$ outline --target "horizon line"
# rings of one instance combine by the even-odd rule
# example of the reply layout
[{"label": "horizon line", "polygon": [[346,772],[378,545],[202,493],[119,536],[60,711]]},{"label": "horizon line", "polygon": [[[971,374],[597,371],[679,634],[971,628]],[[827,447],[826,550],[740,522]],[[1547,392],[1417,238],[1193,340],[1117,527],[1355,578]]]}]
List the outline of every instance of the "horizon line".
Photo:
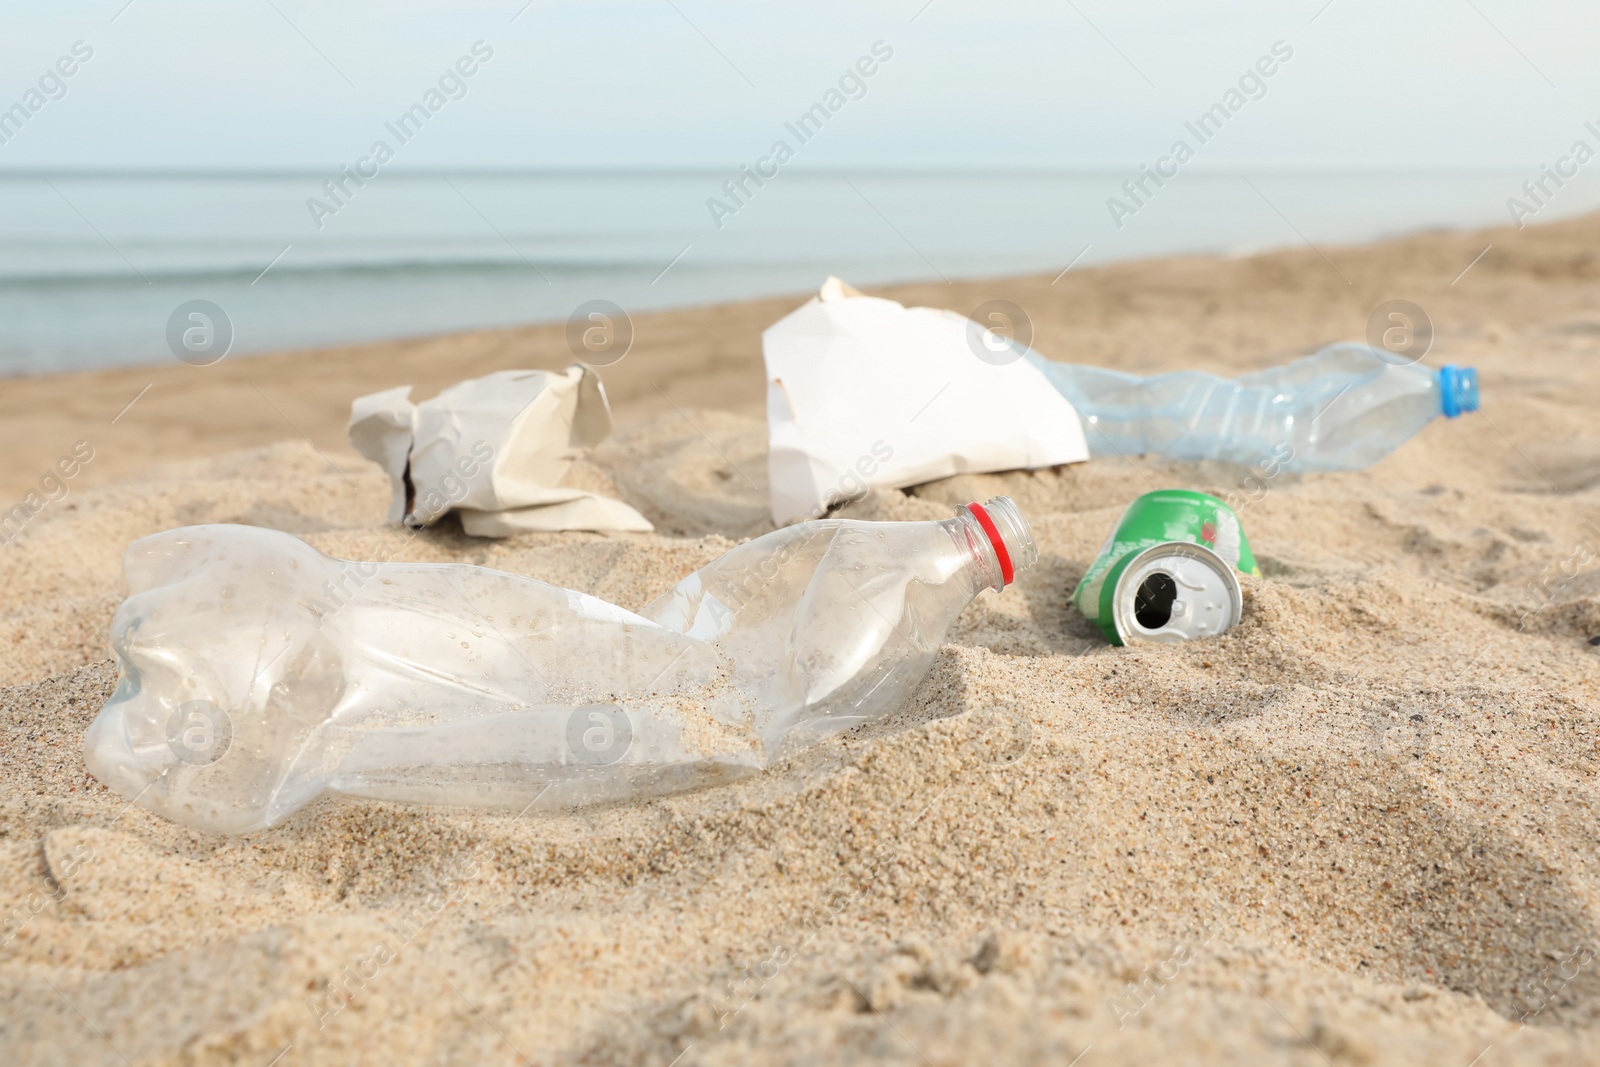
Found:
[{"label": "horizon line", "polygon": [[[551,166],[422,167],[382,172],[404,178],[436,178],[452,176],[514,177],[665,176],[727,175],[732,170],[712,165],[575,164]],[[39,177],[140,178],[258,178],[299,177],[322,178],[338,170],[305,166],[279,167],[147,167],[43,166],[35,167],[0,168],[0,179]],[[988,167],[931,165],[787,167],[785,173],[820,177],[858,175],[1002,177],[1068,175],[1101,176],[1127,175],[1129,164],[1047,165]],[[1510,165],[1458,167],[1241,165],[1196,170],[1192,172],[1217,177],[1253,175],[1338,176],[1496,176],[1522,174],[1525,168]]]}]

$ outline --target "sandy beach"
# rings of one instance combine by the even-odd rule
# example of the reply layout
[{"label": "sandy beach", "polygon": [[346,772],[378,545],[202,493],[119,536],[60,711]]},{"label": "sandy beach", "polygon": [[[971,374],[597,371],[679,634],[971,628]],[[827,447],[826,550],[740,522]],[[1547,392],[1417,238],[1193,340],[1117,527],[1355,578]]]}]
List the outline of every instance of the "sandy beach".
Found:
[{"label": "sandy beach", "polygon": [[0,925],[0,1046],[12,1064],[137,1064],[927,1064],[1588,1064],[1600,1054],[1600,613],[1600,215],[1555,224],[1220,258],[1184,257],[1029,277],[872,289],[873,294],[969,313],[986,299],[1010,299],[1028,311],[1043,355],[1139,372],[1193,367],[1227,374],[1276,364],[1334,340],[1363,340],[1372,308],[1399,297],[1423,306],[1438,330],[1429,361],[1479,367],[1483,411],[1434,425],[1371,471],[1267,480],[1240,513],[1265,575],[1246,581],[1244,623],[1221,639],[1175,647],[1109,648],[1068,597],[1125,504],[1157,486],[1238,492],[1247,470],[1140,458],[981,476],[874,494],[845,512],[866,519],[942,519],[959,503],[1009,493],[1032,520],[1041,562],[1003,594],[986,593],[961,617],[926,684],[899,714],[756,778],[695,794],[552,816],[325,801],[265,833],[230,839],[190,831],[128,804],[84,771],[81,737],[117,680],[105,637],[121,592],[119,557],[133,539],[180,525],[231,521],[284,530],[333,555],[474,563],[534,576],[636,609],[736,543],[768,530],[760,331],[805,297],[637,315],[634,350],[603,373],[619,425],[572,478],[626,500],[657,524],[657,533],[469,539],[451,522],[415,538],[383,525],[387,479],[348,448],[343,430],[355,395],[409,382],[419,400],[466,376],[570,362],[561,324],[304,352],[0,382],[0,497],[9,508],[83,441],[93,456],[0,552]]}]

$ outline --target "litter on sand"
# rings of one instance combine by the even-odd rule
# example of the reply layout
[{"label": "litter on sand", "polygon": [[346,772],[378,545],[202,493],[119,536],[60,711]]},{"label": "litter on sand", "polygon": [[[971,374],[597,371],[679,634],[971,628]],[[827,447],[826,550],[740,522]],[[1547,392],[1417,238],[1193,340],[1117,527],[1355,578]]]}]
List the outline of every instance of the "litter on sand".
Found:
[{"label": "litter on sand", "polygon": [[618,500],[560,484],[576,460],[610,434],[612,424],[609,403],[595,370],[576,363],[563,374],[534,370],[508,370],[457,383],[431,399],[413,404],[408,385],[363,396],[353,402],[348,434],[354,449],[386,470],[392,485],[388,521],[419,527],[431,525],[454,509],[468,535],[499,538],[521,533],[569,530],[647,532],[654,528],[638,511]]},{"label": "litter on sand", "polygon": [[1261,576],[1237,514],[1224,502],[1207,494],[1177,488],[1143,494],[1130,504],[1074,591],[1074,602],[1114,646],[1137,642],[1164,644],[1217,636],[1237,625],[1243,613],[1243,594],[1237,574]]},{"label": "litter on sand", "polygon": [[[1396,365],[1366,346],[1344,345],[1234,382],[1191,371],[1150,378],[1050,362],[954,313],[867,297],[831,277],[817,296],[766,330],[772,519],[784,527],[735,547],[635,613],[591,596],[521,576],[464,564],[369,563],[332,559],[286,533],[241,526],[191,526],[138,540],[123,559],[129,594],[112,622],[122,681],[85,736],[86,761],[96,777],[136,803],[197,828],[237,834],[270,827],[328,792],[382,800],[515,807],[560,807],[669,793],[737,778],[899,708],[926,676],[953,620],[985,589],[1002,590],[1039,558],[1028,522],[1006,496],[938,521],[867,522],[818,516],[873,487],[902,488],[961,473],[1045,467],[1089,458],[1085,429],[1112,451],[1242,460],[1265,448],[1284,466],[1339,468],[1371,464],[1436,417],[1476,410],[1478,382],[1471,368]],[[511,370],[461,382],[416,405],[407,386],[357,398],[348,428],[353,445],[390,474],[390,521],[425,527],[454,509],[473,536],[561,530],[651,530],[628,504],[561,484],[576,460],[611,431],[610,408],[595,370],[576,364],[563,374]],[[1218,636],[1239,623],[1246,603],[1239,574],[1260,576],[1236,512],[1209,494],[1170,488],[1133,501],[1072,594],[1112,644],[1180,642]]]},{"label": "litter on sand", "polygon": [[1019,358],[993,363],[974,354],[986,341],[984,328],[957,313],[866,296],[831,276],[816,296],[763,332],[766,375],[771,518],[778,524],[820,516],[835,504],[862,495],[868,488],[903,488],[958,474],[1047,467],[1086,460],[1090,455],[1076,411],[1035,366]]},{"label": "litter on sand", "polygon": [[382,800],[547,809],[675,792],[739,777],[898,708],[923,680],[957,616],[985,589],[1002,590],[1039,555],[1028,523],[1004,496],[937,521],[879,522],[833,519],[797,524],[744,543],[687,577],[638,613],[534,579],[465,564],[364,563],[332,559],[285,532],[233,525],[186,527],[135,541],[123,560],[129,595],[115,613],[111,636],[121,669],[119,685],[84,737],[90,773],[134,803],[197,829],[238,834],[273,826],[327,792]]},{"label": "litter on sand", "polygon": [[1479,409],[1476,369],[1448,364],[1436,370],[1416,362],[1397,361],[1390,353],[1361,344],[1338,343],[1287,364],[1229,379],[1198,371],[1180,371],[1144,378],[1123,372],[1052,361],[1030,351],[1027,357],[1083,416],[1090,451],[1098,456],[1154,455],[1181,460],[1215,459],[1250,465],[1269,460],[1288,471],[1365,469],[1392,452],[1440,415],[1450,419]]}]

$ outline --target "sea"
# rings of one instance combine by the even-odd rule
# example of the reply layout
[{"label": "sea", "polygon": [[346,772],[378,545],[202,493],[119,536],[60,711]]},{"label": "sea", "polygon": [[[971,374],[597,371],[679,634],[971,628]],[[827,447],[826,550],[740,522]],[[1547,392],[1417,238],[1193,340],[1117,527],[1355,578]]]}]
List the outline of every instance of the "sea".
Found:
[{"label": "sea", "polygon": [[[1509,169],[1438,172],[1187,171],[1134,199],[1122,186],[1135,172],[1120,170],[1010,171],[994,168],[954,171],[803,171],[786,168],[760,186],[721,170],[380,173],[363,185],[329,189],[327,173],[146,173],[12,172],[0,174],[0,377],[163,362],[176,358],[170,327],[184,304],[208,300],[226,315],[233,359],[264,352],[569,319],[589,301],[604,300],[632,313],[807,292],[832,274],[858,285],[1063,272],[1111,262],[1182,253],[1241,255],[1270,248],[1314,246],[1338,272],[1341,245],[1421,231],[1473,228],[1510,222],[1507,201],[1531,175]],[[1573,184],[1547,200],[1530,225],[1595,209],[1600,192]]]}]

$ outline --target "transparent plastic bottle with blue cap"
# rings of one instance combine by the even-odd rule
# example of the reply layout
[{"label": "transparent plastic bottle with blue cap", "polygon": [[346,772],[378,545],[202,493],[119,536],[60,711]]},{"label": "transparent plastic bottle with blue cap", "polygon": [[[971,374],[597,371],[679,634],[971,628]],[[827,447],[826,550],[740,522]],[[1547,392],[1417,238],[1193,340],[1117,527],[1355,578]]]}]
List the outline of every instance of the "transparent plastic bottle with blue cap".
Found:
[{"label": "transparent plastic bottle with blue cap", "polygon": [[1252,465],[1271,456],[1289,471],[1340,471],[1365,469],[1400,447],[1440,415],[1450,419],[1478,409],[1478,378],[1474,368],[1449,365],[1435,369],[1362,344],[1340,343],[1282,366],[1229,379],[1198,371],[1180,371],[1145,378],[1121,372],[1048,360],[1030,352],[1028,357],[1079,412],[1092,455],[1152,455],[1185,460],[1213,459]]}]

